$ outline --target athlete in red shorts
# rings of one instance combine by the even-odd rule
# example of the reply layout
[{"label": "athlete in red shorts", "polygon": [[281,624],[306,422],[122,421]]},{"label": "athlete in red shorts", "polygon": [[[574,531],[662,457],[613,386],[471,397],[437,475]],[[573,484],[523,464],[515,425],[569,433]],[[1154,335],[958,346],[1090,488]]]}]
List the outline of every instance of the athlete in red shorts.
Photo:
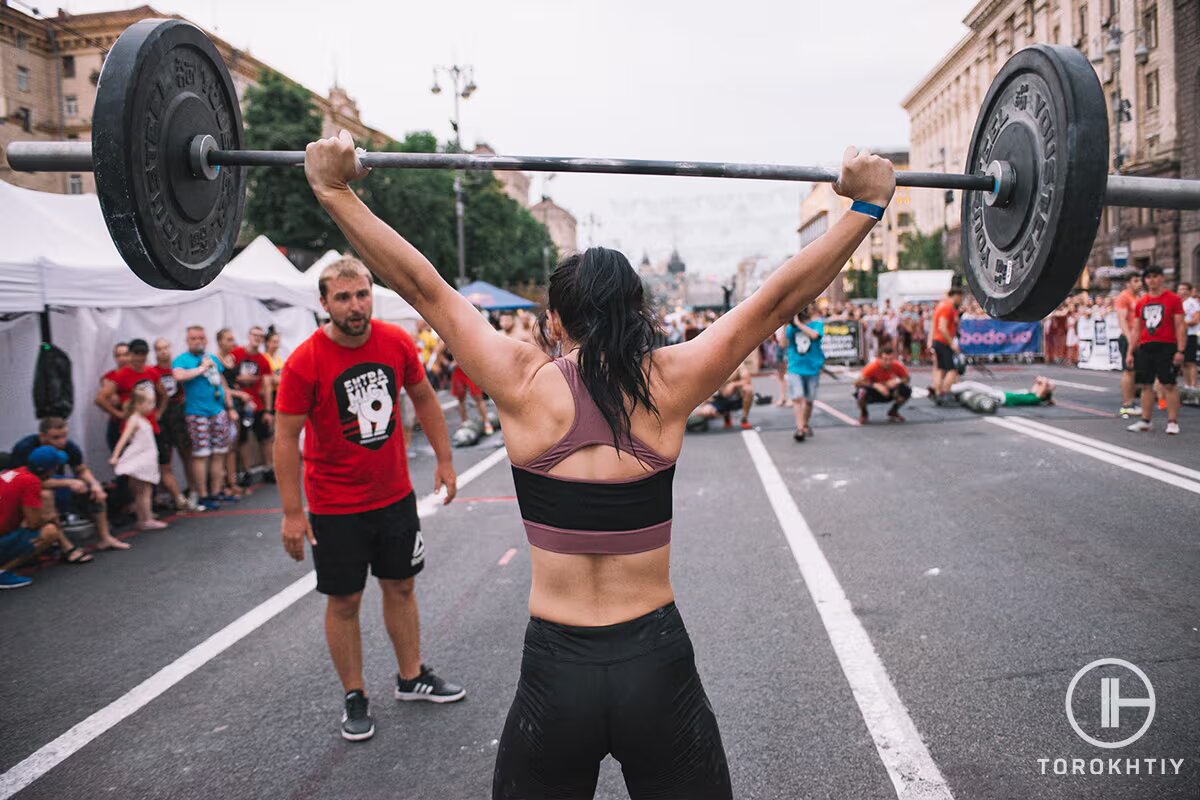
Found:
[{"label": "athlete in red shorts", "polygon": [[[341,735],[349,741],[366,740],[375,733],[364,683],[359,609],[369,567],[383,592],[383,614],[399,667],[393,695],[399,700],[456,701],[465,696],[465,690],[441,678],[421,662],[418,606],[414,591],[415,577],[424,566],[424,548],[414,491],[409,475],[405,440],[398,426],[400,390],[405,388],[436,456],[435,489],[446,488],[446,504],[456,495],[456,479],[446,421],[434,390],[430,387],[413,339],[400,327],[372,319],[371,275],[358,259],[344,258],[324,268],[319,281],[321,302],[331,319],[291,354],[283,368],[276,403],[275,470],[284,512],[282,533],[285,550],[296,560],[303,560],[305,539],[311,544],[319,592],[328,596],[325,624],[327,643],[346,696]],[[300,430],[304,429],[304,487],[309,513],[306,518],[301,496]]]},{"label": "athlete in red shorts", "polygon": [[481,419],[484,425],[483,431],[485,435],[491,435],[494,431],[488,416],[487,404],[483,397],[483,391],[465,372],[460,365],[455,362],[451,383],[451,394],[459,401],[459,408],[462,424],[468,422],[469,414],[466,398],[468,394],[475,400]]}]

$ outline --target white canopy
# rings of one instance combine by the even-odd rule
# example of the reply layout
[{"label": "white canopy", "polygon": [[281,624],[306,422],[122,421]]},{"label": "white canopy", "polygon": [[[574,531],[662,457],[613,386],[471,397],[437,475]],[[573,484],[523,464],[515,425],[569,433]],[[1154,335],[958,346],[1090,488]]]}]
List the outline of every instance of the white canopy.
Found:
[{"label": "white canopy", "polygon": [[233,260],[212,284],[198,291],[159,290],[144,283],[129,270],[110,239],[96,195],[64,195],[38,192],[0,182],[0,313],[41,311],[47,306],[101,308],[134,308],[189,303],[220,292],[318,311],[320,302],[310,286],[269,241],[261,236]]}]

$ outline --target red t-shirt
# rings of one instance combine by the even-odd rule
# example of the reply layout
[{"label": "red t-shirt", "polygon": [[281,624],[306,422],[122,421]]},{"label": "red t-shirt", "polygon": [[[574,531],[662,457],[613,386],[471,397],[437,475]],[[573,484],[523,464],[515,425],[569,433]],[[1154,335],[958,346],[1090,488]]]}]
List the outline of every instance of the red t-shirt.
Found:
[{"label": "red t-shirt", "polygon": [[0,472],[0,535],[9,533],[21,527],[24,517],[23,508],[42,509],[42,481],[24,467],[14,469]]},{"label": "red t-shirt", "polygon": [[[126,366],[112,373],[110,378],[117,386],[118,396],[121,404],[126,406],[135,391],[142,388],[154,396],[157,406],[157,395],[154,385],[159,383],[160,372],[157,367],[148,365],[142,372],[135,371],[132,366]],[[152,411],[147,417],[155,434],[160,432],[156,411]]]},{"label": "red t-shirt", "polygon": [[1162,342],[1177,344],[1175,325],[1175,318],[1184,314],[1181,298],[1174,292],[1167,290],[1156,296],[1144,295],[1137,301],[1136,314],[1141,320],[1142,326],[1139,344],[1150,342]]},{"label": "red t-shirt", "polygon": [[320,514],[344,514],[372,510],[392,504],[412,492],[402,427],[397,420],[400,388],[419,384],[426,376],[413,338],[398,326],[373,319],[369,339],[362,347],[351,349],[335,344],[321,327],[289,356],[283,368],[276,403],[278,413],[307,415],[304,446],[305,490],[310,511]]},{"label": "red t-shirt", "polygon": [[[933,339],[949,346],[953,338],[957,335],[959,315],[957,310],[951,300],[945,299],[939,303],[935,310],[933,320]],[[949,339],[944,338],[941,333],[941,320],[946,321],[946,328],[949,333]]]},{"label": "red t-shirt", "polygon": [[898,360],[894,360],[890,368],[884,367],[880,360],[876,359],[867,365],[863,370],[861,376],[862,380],[872,383],[878,383],[885,384],[893,378],[898,378],[905,380],[909,379],[909,374],[905,366]]},{"label": "red t-shirt", "polygon": [[[270,363],[261,351],[251,354],[244,348],[240,346],[231,351],[235,361],[234,370],[234,376],[237,387],[251,395],[255,404],[260,411],[265,409],[265,404],[261,392],[263,376],[272,374]],[[255,382],[247,384],[242,383],[239,379],[244,377],[253,377]]]}]

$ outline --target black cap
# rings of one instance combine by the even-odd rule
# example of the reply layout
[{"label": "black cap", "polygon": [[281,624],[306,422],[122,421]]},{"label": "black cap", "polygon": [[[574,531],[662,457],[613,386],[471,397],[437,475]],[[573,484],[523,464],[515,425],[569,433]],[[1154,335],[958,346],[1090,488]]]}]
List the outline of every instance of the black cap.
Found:
[{"label": "black cap", "polygon": [[149,353],[149,346],[146,340],[138,338],[139,339],[134,339],[129,342],[129,352],[132,354],[136,354],[140,355]]}]

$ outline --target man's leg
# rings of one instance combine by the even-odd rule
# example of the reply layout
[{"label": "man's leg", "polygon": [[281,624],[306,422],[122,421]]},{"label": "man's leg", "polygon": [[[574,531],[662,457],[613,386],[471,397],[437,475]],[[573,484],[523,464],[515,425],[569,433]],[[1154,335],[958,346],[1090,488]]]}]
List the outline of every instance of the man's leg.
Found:
[{"label": "man's leg", "polygon": [[1181,405],[1181,396],[1178,385],[1174,384],[1164,385],[1164,392],[1167,404],[1168,422],[1178,422],[1179,412]]},{"label": "man's leg", "polygon": [[935,365],[932,370],[931,387],[935,395],[943,394],[941,386],[942,388],[943,371],[936,366],[936,353],[935,356]]},{"label": "man's leg", "polygon": [[210,488],[209,497],[216,497],[224,492],[226,473],[226,460],[228,456],[228,451],[223,450],[219,452],[214,449],[213,455],[208,459],[209,465],[209,484]]},{"label": "man's leg", "polygon": [[796,430],[802,432],[807,424],[807,418],[806,411],[810,403],[802,396],[797,398],[793,402],[793,406]]},{"label": "man's leg", "polygon": [[487,403],[481,392],[475,399],[483,427],[483,434],[490,435],[495,432],[490,421]]},{"label": "man's leg", "polygon": [[401,677],[409,681],[419,676],[421,671],[419,610],[415,592],[415,577],[401,580],[379,579],[383,597],[383,614],[387,631],[392,643]]},{"label": "man's leg", "polygon": [[331,658],[346,693],[356,689],[365,691],[362,662],[362,649],[359,613],[362,591],[349,595],[331,595],[327,597],[327,606],[325,618],[325,632]]},{"label": "man's leg", "polygon": [[208,496],[208,469],[209,455],[202,456],[193,456],[189,462],[189,476],[192,490],[202,497]]},{"label": "man's leg", "polygon": [[1139,384],[1141,391],[1141,403],[1142,419],[1148,422],[1152,420],[1153,411],[1156,404],[1156,397],[1153,388],[1153,382],[1148,384]]}]

